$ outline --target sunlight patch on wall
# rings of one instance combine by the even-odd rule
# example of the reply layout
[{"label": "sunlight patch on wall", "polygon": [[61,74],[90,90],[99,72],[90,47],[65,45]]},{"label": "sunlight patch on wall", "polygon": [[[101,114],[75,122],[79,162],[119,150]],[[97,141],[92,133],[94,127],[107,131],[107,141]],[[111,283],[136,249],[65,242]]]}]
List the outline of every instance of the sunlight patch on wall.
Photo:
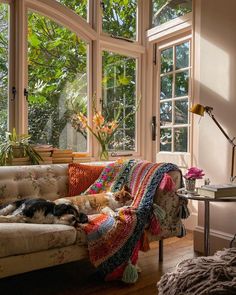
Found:
[{"label": "sunlight patch on wall", "polygon": [[228,101],[230,100],[230,75],[229,77],[230,69],[230,57],[228,53],[221,48],[210,42],[204,38],[201,39],[200,50],[201,61],[200,70],[200,76],[201,84],[205,86],[206,88],[211,90],[220,96],[224,99]]}]

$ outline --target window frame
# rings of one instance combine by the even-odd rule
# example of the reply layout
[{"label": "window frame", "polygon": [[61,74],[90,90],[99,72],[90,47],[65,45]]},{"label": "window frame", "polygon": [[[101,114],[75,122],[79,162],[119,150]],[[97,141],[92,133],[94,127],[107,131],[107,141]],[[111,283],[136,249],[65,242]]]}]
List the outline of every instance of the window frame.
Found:
[{"label": "window frame", "polygon": [[[102,58],[101,54],[103,50],[110,50],[120,54],[136,58],[138,61],[136,77],[137,85],[136,84],[137,93],[144,97],[144,93],[143,86],[144,80],[141,74],[141,67],[146,51],[144,46],[145,40],[145,29],[137,30],[138,41],[130,42],[113,38],[105,35],[100,31],[101,21],[100,1],[88,0],[89,9],[88,10],[88,22],[80,16],[67,7],[54,0],[23,0],[19,1],[7,0],[0,0],[2,2],[10,3],[12,12],[11,30],[14,32],[10,34],[12,40],[11,44],[10,55],[11,69],[9,75],[13,75],[9,80],[9,96],[13,85],[17,88],[17,98],[13,103],[9,98],[9,104],[8,127],[10,131],[14,126],[18,133],[28,133],[28,111],[27,102],[24,96],[24,89],[28,89],[27,58],[27,11],[30,10],[50,18],[57,23],[64,26],[88,43],[89,47],[88,70],[88,96],[89,100],[88,105],[88,118],[91,123],[92,117],[91,102],[94,92],[99,97],[101,93]],[[140,109],[136,115],[136,137],[137,143],[136,145],[137,151],[131,155],[142,157],[144,156],[144,149],[140,147],[140,129],[142,125],[140,121],[143,117],[141,114],[144,105],[141,101]],[[98,144],[91,134],[88,135],[88,156],[96,158],[98,152]],[[141,9],[143,4],[143,0],[138,0],[137,19],[137,27],[141,28],[142,19],[144,14]]]},{"label": "window frame", "polygon": [[13,98],[12,91],[12,87],[15,86],[15,55],[16,51],[15,46],[15,12],[13,0],[0,0],[0,3],[9,5],[9,15],[10,13],[9,22],[9,41],[8,48],[9,46],[8,59],[9,66],[8,69],[8,98],[7,96],[8,102],[8,106],[7,123],[8,129],[12,130],[15,124],[15,118],[14,114],[15,108],[15,101]]},{"label": "window frame", "polygon": [[[158,60],[161,61],[161,56],[161,51],[172,47],[173,48],[183,43],[188,41],[190,45],[189,48],[190,55],[189,58],[189,66],[181,69],[174,69],[166,74],[173,73],[173,78],[172,87],[173,85],[172,93],[172,97],[161,101],[163,102],[165,101],[170,102],[175,105],[175,101],[180,101],[187,98],[190,106],[191,98],[191,80],[192,66],[191,59],[192,53],[191,55],[192,45],[192,39],[191,35],[187,35],[184,37],[176,38],[171,42],[160,44],[157,49],[158,53]],[[190,127],[191,129],[190,113],[188,113],[188,123],[184,124],[178,124],[174,123],[174,115],[175,111],[172,107],[172,123],[169,125],[163,128],[159,126],[158,131],[159,139],[160,137],[160,130],[163,129],[168,128],[172,130],[172,136],[174,133],[174,129],[180,127],[187,127],[188,133],[187,148],[187,152],[182,152],[174,151],[174,137],[173,135],[172,142],[171,151],[160,151],[160,144],[157,148],[157,153],[164,153],[168,154],[168,153],[177,155],[185,155],[190,153]],[[176,73],[182,72],[186,70],[190,71],[189,72],[188,89],[188,94],[180,97],[177,97],[173,95],[175,91],[174,87],[176,86],[175,80]],[[157,113],[160,119],[160,107],[161,103],[160,96],[161,88],[160,86],[161,82],[160,78],[162,77],[161,70],[161,62],[160,62],[158,67],[157,78],[157,97],[159,97],[157,105],[158,106]],[[175,64],[175,52],[174,54],[174,66]]]},{"label": "window frame", "polygon": [[[149,155],[154,162],[171,162],[176,164],[180,167],[185,168],[191,164],[192,160],[193,137],[192,135],[193,131],[192,116],[189,116],[189,133],[188,144],[189,148],[188,152],[159,152],[160,146],[160,129],[159,125],[160,111],[159,101],[160,93],[160,84],[159,80],[160,74],[160,56],[158,57],[157,53],[158,47],[162,48],[170,46],[175,43],[187,39],[191,39],[191,47],[194,48],[194,41],[192,35],[193,11],[181,17],[176,18],[156,27],[149,29],[146,33],[147,41],[149,45],[147,54],[152,63],[147,74],[146,86],[148,90],[149,95],[151,95],[153,99],[152,108],[148,108],[148,116],[151,122],[151,117],[156,116],[157,121],[156,132],[156,140],[152,142],[152,148],[149,152]],[[189,85],[189,103],[192,104],[192,94],[193,89],[192,81],[194,64],[193,63],[193,57],[194,53],[192,49],[191,49],[190,54],[191,67]],[[150,142],[153,135],[149,133]]]},{"label": "window frame", "polygon": [[[133,53],[132,55],[126,50],[124,50],[116,48],[115,49],[113,45],[104,44],[102,43],[100,48],[101,64],[101,75],[100,75],[102,78],[102,70],[103,72],[102,65],[102,55],[103,51],[107,51],[111,52],[132,58],[136,59],[136,104],[138,101],[138,97],[140,93],[141,95],[141,87],[140,89],[141,81],[141,54],[139,53]],[[140,144],[140,136],[141,138],[140,127],[141,116],[140,112],[136,112],[135,117],[136,124],[135,127],[135,150],[133,151],[128,151],[130,150],[124,151],[118,151],[117,154],[121,155],[130,154],[132,153],[133,156],[141,157]],[[102,85],[100,82],[101,88],[101,98],[102,96]],[[101,110],[101,103],[99,107]]]},{"label": "window frame", "polygon": [[99,26],[99,32],[102,39],[103,37],[106,41],[107,38],[114,40],[129,42],[131,44],[141,44],[142,42],[142,30],[141,26],[142,12],[141,13],[142,7],[142,0],[137,0],[136,19],[136,37],[133,41],[133,39],[122,39],[122,36],[112,36],[107,32],[103,31],[103,21],[102,16],[103,14],[101,4],[102,0],[98,0],[99,4]]}]

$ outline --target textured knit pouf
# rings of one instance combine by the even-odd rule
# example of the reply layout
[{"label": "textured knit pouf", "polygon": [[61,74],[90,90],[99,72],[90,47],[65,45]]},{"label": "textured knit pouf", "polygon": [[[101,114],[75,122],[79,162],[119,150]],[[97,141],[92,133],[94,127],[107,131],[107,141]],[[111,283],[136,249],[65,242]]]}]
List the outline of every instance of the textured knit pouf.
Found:
[{"label": "textured knit pouf", "polygon": [[184,261],[179,264],[174,272],[164,274],[157,285],[158,289],[158,295],[188,295],[227,294],[227,295],[236,294],[236,247],[219,251],[213,256],[190,259]]}]

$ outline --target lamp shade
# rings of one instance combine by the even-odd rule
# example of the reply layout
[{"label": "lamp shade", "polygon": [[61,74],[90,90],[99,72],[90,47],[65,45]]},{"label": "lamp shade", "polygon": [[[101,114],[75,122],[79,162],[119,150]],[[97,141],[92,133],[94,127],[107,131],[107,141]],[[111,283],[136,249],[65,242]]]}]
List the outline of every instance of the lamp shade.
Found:
[{"label": "lamp shade", "polygon": [[198,115],[203,116],[204,116],[205,108],[205,107],[199,104],[196,104],[192,106],[190,110],[190,112],[191,112]]}]

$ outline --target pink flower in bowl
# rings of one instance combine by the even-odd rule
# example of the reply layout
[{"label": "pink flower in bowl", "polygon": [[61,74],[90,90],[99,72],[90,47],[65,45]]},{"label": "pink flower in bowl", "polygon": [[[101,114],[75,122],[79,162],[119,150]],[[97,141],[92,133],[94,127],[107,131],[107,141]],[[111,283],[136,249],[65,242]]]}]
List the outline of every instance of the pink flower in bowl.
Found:
[{"label": "pink flower in bowl", "polygon": [[204,175],[203,170],[196,167],[193,167],[189,168],[187,172],[184,176],[185,179],[202,179],[205,174]]}]

